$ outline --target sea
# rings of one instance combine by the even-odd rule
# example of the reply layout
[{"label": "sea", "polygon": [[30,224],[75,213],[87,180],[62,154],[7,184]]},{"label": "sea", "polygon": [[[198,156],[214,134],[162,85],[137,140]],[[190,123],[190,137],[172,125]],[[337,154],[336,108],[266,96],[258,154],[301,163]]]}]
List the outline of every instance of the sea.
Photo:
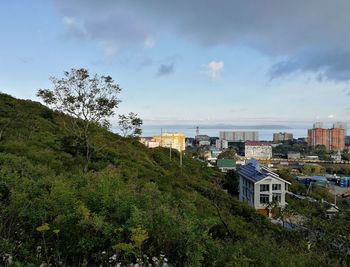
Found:
[{"label": "sea", "polygon": [[[207,135],[211,137],[219,137],[219,131],[257,131],[259,136],[259,140],[263,140],[270,141],[273,139],[273,133],[284,132],[292,133],[294,138],[300,138],[307,137],[307,128],[268,128],[270,129],[262,128],[242,128],[240,127],[236,129],[231,127],[226,128],[218,127],[207,127],[203,128],[199,128],[199,134]],[[148,137],[161,134],[161,132],[179,132],[184,133],[186,137],[195,137],[196,133],[196,126],[177,126],[179,125],[154,126],[148,125],[150,126],[143,126],[142,131],[142,137]]]}]

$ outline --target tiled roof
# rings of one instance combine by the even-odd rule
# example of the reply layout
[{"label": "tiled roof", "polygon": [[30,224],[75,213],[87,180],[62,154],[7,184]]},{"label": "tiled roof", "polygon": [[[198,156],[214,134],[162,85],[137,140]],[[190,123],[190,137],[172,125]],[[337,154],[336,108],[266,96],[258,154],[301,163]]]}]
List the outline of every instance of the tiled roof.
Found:
[{"label": "tiled roof", "polygon": [[236,165],[235,161],[231,159],[218,159],[217,162],[217,167],[222,168],[226,168],[235,167]]},{"label": "tiled roof", "polygon": [[252,146],[270,146],[272,145],[271,142],[261,141],[247,141],[246,140],[245,145]]},{"label": "tiled roof", "polygon": [[[273,177],[285,181],[281,178],[275,173],[270,169],[264,166],[260,165],[260,163],[255,159],[251,159],[246,165],[242,166],[239,170],[239,174],[253,181],[254,183],[259,181],[267,177]],[[290,182],[284,181],[288,184]]]}]

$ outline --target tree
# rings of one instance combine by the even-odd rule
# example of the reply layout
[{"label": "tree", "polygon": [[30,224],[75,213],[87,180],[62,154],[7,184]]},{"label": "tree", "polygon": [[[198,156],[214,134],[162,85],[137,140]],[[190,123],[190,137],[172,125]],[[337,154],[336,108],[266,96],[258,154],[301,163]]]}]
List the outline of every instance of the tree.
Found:
[{"label": "tree", "polygon": [[235,150],[233,149],[228,149],[218,155],[218,159],[230,159],[237,160],[237,158],[238,158]]},{"label": "tree", "polygon": [[115,110],[121,101],[117,98],[121,90],[118,84],[115,84],[111,76],[100,76],[95,74],[91,77],[87,69],[81,69],[72,69],[68,72],[64,72],[64,77],[60,79],[53,77],[50,78],[53,84],[53,89],[39,89],[37,93],[38,97],[42,98],[45,103],[52,108],[60,112],[70,116],[62,116],[65,129],[80,141],[84,147],[84,157],[85,159],[83,171],[87,172],[91,157],[91,153],[92,145],[91,141],[92,129],[95,125],[107,128],[110,126],[108,118],[115,114]]},{"label": "tree", "polygon": [[128,113],[130,114],[124,115],[119,115],[119,122],[118,122],[122,133],[124,137],[133,137],[138,136],[142,134],[142,130],[141,127],[143,123],[142,119],[139,118],[138,115],[132,112]]}]

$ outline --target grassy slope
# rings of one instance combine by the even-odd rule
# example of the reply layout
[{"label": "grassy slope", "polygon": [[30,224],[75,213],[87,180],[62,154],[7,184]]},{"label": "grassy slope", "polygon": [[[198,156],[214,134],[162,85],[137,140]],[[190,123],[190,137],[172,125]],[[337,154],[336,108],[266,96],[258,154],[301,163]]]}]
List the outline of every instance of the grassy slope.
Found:
[{"label": "grassy slope", "polygon": [[[91,165],[91,172],[85,175],[80,172],[82,159],[77,152],[71,138],[63,132],[56,113],[35,102],[15,99],[5,94],[0,94],[0,129],[3,133],[0,142],[0,208],[3,212],[0,218],[0,256],[11,254],[17,262],[38,264],[44,261],[54,264],[90,265],[107,264],[110,256],[117,252],[117,260],[131,262],[144,253],[151,257],[164,253],[172,264],[188,266],[213,265],[222,266],[245,265],[266,266],[315,265],[330,264],[333,260],[317,252],[304,252],[306,246],[296,234],[288,233],[269,223],[250,208],[225,193],[213,181],[220,175],[191,159],[185,157],[183,171],[178,166],[179,158],[176,152],[172,161],[168,161],[168,151],[163,149],[147,149],[135,140],[125,139],[102,129],[97,129],[95,141],[102,149],[95,151]],[[50,229],[38,231],[37,227],[47,223]]]}]

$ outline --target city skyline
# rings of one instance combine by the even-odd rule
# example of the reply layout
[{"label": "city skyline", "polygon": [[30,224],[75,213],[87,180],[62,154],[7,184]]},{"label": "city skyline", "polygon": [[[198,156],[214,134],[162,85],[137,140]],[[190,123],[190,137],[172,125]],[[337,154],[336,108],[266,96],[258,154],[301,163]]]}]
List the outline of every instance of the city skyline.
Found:
[{"label": "city skyline", "polygon": [[61,77],[66,69],[84,67],[94,73],[111,75],[122,87],[120,113],[132,111],[137,112],[146,124],[214,124],[219,123],[238,124],[281,124],[287,126],[301,124],[306,125],[318,121],[332,122],[348,120],[350,114],[349,95],[350,64],[347,59],[350,52],[347,32],[349,3],[345,1],[295,1],[285,4],[271,0],[262,4],[248,5],[238,1],[190,1],[179,1],[173,2],[149,1],[147,5],[140,1],[105,1],[101,4],[94,1],[55,1],[17,1],[5,2],[0,12],[0,26],[3,41],[0,45],[0,91],[22,98],[37,100],[35,94],[38,88],[50,88],[49,76]]}]

